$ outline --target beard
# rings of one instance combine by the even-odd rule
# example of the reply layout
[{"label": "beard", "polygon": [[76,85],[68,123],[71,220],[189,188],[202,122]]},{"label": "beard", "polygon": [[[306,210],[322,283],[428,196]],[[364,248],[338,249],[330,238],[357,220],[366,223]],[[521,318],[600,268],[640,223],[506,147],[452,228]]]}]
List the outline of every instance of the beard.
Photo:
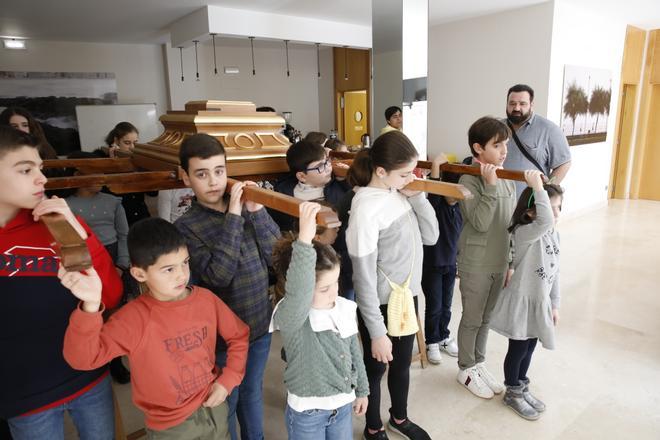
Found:
[{"label": "beard", "polygon": [[531,115],[531,110],[526,113],[524,113],[520,111],[507,112],[507,117],[509,121],[513,124],[519,125],[528,120]]}]

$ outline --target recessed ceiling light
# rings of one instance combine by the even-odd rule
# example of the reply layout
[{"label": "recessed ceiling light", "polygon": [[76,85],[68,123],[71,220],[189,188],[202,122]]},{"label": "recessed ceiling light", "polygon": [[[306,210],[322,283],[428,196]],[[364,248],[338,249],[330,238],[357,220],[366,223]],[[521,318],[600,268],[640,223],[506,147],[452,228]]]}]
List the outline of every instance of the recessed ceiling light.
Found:
[{"label": "recessed ceiling light", "polygon": [[26,49],[26,44],[25,40],[9,39],[5,39],[4,41],[3,39],[4,47],[7,49],[17,49],[22,50]]}]

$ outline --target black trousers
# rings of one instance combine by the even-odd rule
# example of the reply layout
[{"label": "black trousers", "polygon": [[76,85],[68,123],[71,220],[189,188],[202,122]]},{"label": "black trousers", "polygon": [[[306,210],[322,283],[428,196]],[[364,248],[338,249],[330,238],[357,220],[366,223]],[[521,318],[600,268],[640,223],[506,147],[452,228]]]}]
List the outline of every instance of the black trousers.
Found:
[{"label": "black trousers", "polygon": [[456,274],[456,265],[451,266],[431,267],[426,266],[423,268],[421,284],[426,301],[425,316],[425,336],[426,344],[438,343],[448,338],[450,334],[448,327],[451,319],[451,310]]},{"label": "black trousers", "polygon": [[[369,429],[378,430],[383,426],[380,415],[380,386],[381,380],[389,366],[387,381],[392,405],[390,413],[395,419],[407,419],[407,406],[409,386],[409,373],[412,356],[412,350],[416,334],[400,337],[390,337],[392,344],[392,352],[393,360],[387,365],[373,358],[371,352],[371,337],[358,310],[358,324],[363,347],[364,361],[369,383],[370,391],[366,416],[366,424]],[[387,305],[380,305],[381,312],[387,326]],[[417,313],[417,297],[414,297],[415,309]]]},{"label": "black trousers", "polygon": [[527,373],[531,360],[532,356],[538,340],[537,338],[523,340],[515,340],[509,339],[509,344],[507,353],[505,357],[504,364],[505,385],[510,386],[518,386],[520,382],[527,380]]}]

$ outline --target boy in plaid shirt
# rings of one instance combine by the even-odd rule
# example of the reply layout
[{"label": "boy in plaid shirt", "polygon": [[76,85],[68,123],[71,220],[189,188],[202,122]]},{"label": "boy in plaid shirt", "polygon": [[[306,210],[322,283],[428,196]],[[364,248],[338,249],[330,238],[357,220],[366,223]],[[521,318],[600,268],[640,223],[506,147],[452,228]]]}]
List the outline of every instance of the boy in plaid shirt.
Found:
[{"label": "boy in plaid shirt", "polygon": [[[195,192],[195,199],[188,211],[174,223],[185,237],[190,254],[193,278],[197,284],[210,290],[226,303],[233,312],[250,327],[250,341],[245,378],[239,387],[233,391],[228,399],[229,409],[229,426],[232,439],[238,439],[234,414],[240,423],[240,439],[245,440],[263,440],[263,408],[262,387],[264,371],[270,348],[271,336],[268,330],[272,310],[268,295],[268,268],[271,264],[273,245],[280,235],[279,229],[262,205],[241,200],[244,187],[256,183],[244,182],[235,184],[227,194],[226,156],[223,146],[214,138],[206,134],[197,134],[187,138],[180,147],[180,159],[184,182]],[[219,340],[216,350],[216,362],[221,369],[226,360],[226,345]]]}]

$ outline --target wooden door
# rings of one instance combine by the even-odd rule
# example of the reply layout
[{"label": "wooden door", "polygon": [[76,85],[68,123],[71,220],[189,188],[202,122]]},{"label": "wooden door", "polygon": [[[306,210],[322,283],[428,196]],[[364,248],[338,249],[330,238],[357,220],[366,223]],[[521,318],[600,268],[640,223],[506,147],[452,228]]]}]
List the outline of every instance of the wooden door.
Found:
[{"label": "wooden door", "polygon": [[643,54],[647,34],[645,30],[631,26],[627,26],[623,54],[619,95],[616,117],[615,136],[613,144],[613,158],[611,172],[609,197],[624,199],[629,198],[638,179],[639,171],[636,171],[637,154],[636,147],[633,143],[635,126],[638,118],[638,106],[640,83],[644,58]]},{"label": "wooden door", "polygon": [[612,198],[624,199],[628,197],[628,192],[626,187],[629,180],[629,164],[631,159],[633,126],[635,118],[635,110],[637,87],[631,84],[624,84],[622,88],[622,94],[620,98],[620,102],[618,130],[615,147],[615,156],[613,164],[613,170],[610,194]]},{"label": "wooden door", "polygon": [[347,91],[343,93],[343,100],[344,104],[343,113],[343,122],[342,126],[344,134],[343,140],[348,145],[359,145],[363,134],[368,132],[368,121],[369,119],[367,111],[367,90],[359,90],[357,91]]},{"label": "wooden door", "polygon": [[660,172],[658,172],[657,166],[660,160],[660,84],[653,84],[650,88],[650,101],[648,115],[648,121],[646,127],[646,143],[643,154],[639,186],[639,198],[644,199],[660,201]]},{"label": "wooden door", "polygon": [[660,106],[660,29],[650,31],[647,41],[646,59],[640,95],[641,101],[636,132],[636,145],[631,184],[630,197],[660,201],[660,174],[657,169],[657,165],[660,160]]}]

